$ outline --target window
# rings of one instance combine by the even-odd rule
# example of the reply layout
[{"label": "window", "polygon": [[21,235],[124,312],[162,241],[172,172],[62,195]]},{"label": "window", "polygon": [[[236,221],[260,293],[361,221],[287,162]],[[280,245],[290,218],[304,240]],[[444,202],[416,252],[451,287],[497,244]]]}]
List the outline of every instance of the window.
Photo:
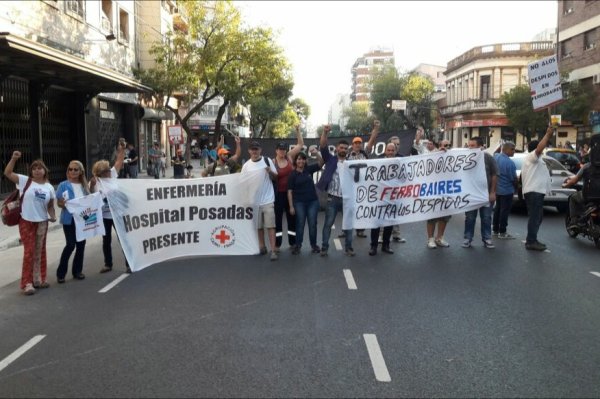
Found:
[{"label": "window", "polygon": [[596,47],[597,37],[597,31],[595,28],[584,33],[584,49],[587,50],[593,49]]},{"label": "window", "polygon": [[85,15],[84,8],[84,1],[82,0],[65,0],[65,9],[67,13],[78,18],[83,20]]},{"label": "window", "polygon": [[491,76],[489,75],[484,75],[480,77],[480,99],[489,99],[491,96],[491,86],[490,88]]},{"label": "window", "polygon": [[561,57],[562,59],[567,58],[572,56],[572,42],[569,38],[569,40],[562,41],[560,44],[560,49]]},{"label": "window", "polygon": [[120,42],[124,43],[128,43],[129,41],[129,14],[125,11],[121,9],[119,11],[119,33],[118,37]]},{"label": "window", "polygon": [[563,15],[565,15],[569,14],[573,12],[573,5],[574,1],[572,0],[563,0],[562,5],[563,3]]},{"label": "window", "polygon": [[113,13],[112,0],[102,0],[101,13],[101,27],[104,31],[109,32],[113,32]]}]

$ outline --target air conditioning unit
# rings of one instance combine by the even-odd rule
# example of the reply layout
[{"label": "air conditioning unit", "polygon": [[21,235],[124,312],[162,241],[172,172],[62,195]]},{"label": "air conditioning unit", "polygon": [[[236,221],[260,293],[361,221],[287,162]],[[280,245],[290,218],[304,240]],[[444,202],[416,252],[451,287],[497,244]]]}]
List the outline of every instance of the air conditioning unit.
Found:
[{"label": "air conditioning unit", "polygon": [[596,74],[592,76],[593,80],[593,84],[600,84],[600,74]]}]

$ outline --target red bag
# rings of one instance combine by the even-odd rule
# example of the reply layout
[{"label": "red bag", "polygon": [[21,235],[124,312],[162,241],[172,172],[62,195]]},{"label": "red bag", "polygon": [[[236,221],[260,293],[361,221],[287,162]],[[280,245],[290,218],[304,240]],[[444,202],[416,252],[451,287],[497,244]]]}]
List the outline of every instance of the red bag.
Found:
[{"label": "red bag", "polygon": [[3,225],[12,226],[18,225],[21,219],[21,207],[22,199],[26,191],[32,182],[32,178],[29,178],[23,192],[22,196],[19,195],[19,191],[18,189],[14,191],[6,198],[2,204],[0,213]]}]

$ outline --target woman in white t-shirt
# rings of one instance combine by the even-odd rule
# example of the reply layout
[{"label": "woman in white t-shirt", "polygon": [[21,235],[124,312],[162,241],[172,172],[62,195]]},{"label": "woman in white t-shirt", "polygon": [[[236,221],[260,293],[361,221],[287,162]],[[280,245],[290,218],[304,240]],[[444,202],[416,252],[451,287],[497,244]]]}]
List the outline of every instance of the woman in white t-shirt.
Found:
[{"label": "woman in white t-shirt", "polygon": [[76,228],[73,216],[65,207],[66,201],[85,196],[89,193],[87,181],[83,164],[77,160],[73,160],[69,163],[66,174],[67,179],[59,184],[56,192],[57,198],[57,205],[62,209],[60,217],[60,222],[63,226],[63,231],[65,236],[66,244],[62,252],[56,274],[58,283],[64,283],[68,268],[69,258],[75,249],[75,254],[72,266],[72,273],[73,279],[82,280],[86,277],[82,272],[83,266],[83,261],[86,241],[77,242],[76,237]]},{"label": "woman in white t-shirt", "polygon": [[[123,166],[125,155],[125,141],[120,141],[117,150],[115,165],[111,168],[108,160],[100,160],[94,163],[92,170],[93,177],[90,180],[90,192],[100,192],[103,198],[104,203],[103,208],[103,221],[105,229],[105,234],[103,237],[103,245],[104,265],[99,273],[105,273],[111,271],[113,266],[112,247],[112,230],[114,225],[111,211],[106,197],[113,190],[117,189],[116,182],[119,172]],[[132,273],[127,260],[126,260],[126,273]]]},{"label": "woman in white t-shirt", "polygon": [[46,248],[46,238],[48,226],[48,221],[55,222],[56,218],[54,206],[55,192],[53,187],[48,181],[49,171],[43,161],[38,159],[32,162],[28,169],[28,176],[17,174],[13,172],[16,161],[21,157],[20,151],[14,151],[11,158],[4,170],[4,175],[11,181],[17,185],[23,197],[19,230],[21,242],[23,243],[24,253],[20,288],[25,295],[31,295],[35,293],[35,288],[45,288],[50,287],[46,280],[47,269]]}]

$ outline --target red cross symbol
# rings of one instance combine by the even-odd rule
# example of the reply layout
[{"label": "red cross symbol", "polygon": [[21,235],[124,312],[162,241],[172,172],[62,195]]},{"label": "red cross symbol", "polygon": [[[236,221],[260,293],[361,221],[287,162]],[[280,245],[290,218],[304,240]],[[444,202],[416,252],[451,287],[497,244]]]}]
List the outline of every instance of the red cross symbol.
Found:
[{"label": "red cross symbol", "polygon": [[215,238],[219,240],[221,244],[223,244],[231,238],[231,236],[226,234],[225,230],[221,230],[219,234],[214,236],[216,237]]}]

